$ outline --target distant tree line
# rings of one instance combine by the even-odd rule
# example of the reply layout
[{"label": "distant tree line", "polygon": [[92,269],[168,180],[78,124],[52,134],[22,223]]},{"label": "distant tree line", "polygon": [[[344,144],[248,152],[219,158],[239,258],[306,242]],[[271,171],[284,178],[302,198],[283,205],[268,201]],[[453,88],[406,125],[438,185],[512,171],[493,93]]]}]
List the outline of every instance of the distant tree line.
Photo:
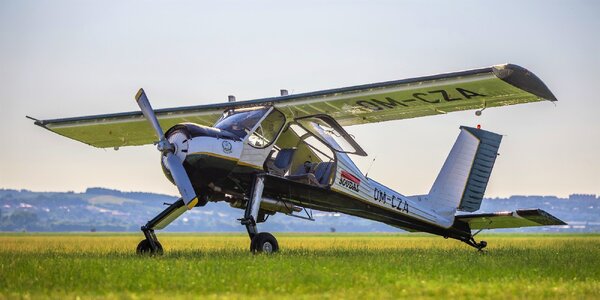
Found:
[{"label": "distant tree line", "polygon": [[15,210],[12,214],[8,215],[4,215],[0,210],[0,230],[7,231],[24,231],[39,227],[39,220],[37,214],[33,212],[26,210]]}]

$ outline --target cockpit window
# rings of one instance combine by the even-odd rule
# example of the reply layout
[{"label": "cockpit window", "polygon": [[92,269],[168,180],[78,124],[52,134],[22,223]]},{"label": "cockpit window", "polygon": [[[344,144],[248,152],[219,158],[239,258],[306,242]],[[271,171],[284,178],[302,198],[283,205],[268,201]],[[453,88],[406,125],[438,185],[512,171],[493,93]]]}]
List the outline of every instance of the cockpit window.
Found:
[{"label": "cockpit window", "polygon": [[251,132],[253,128],[257,123],[264,115],[268,110],[270,108],[260,108],[262,109],[242,110],[233,112],[232,114],[222,119],[216,123],[214,127],[230,132],[243,139]]},{"label": "cockpit window", "polygon": [[269,115],[263,120],[257,128],[252,134],[249,138],[249,144],[254,147],[258,148],[262,148],[266,147],[272,143],[279,133],[284,125],[286,120],[285,116],[279,110],[273,109]]}]

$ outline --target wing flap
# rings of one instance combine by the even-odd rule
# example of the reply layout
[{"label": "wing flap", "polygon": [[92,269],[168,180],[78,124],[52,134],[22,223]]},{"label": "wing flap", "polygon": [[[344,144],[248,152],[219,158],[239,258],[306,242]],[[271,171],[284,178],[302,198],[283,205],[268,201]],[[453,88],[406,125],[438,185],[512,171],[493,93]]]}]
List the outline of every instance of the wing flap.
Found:
[{"label": "wing flap", "polygon": [[462,221],[469,224],[470,229],[486,229],[509,228],[528,227],[535,226],[568,225],[564,222],[541,209],[525,209],[512,212],[503,212],[480,214],[461,215],[456,216],[456,220]]}]

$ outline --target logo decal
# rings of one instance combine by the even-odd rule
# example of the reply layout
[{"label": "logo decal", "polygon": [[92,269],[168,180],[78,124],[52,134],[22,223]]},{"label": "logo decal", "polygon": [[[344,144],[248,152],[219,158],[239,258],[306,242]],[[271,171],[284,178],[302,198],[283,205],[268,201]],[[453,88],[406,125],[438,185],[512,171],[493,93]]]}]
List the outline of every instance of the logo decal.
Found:
[{"label": "logo decal", "polygon": [[338,184],[356,192],[359,192],[360,181],[361,180],[350,173],[346,171],[341,171],[341,176],[339,179]]},{"label": "logo decal", "polygon": [[223,152],[228,154],[232,152],[232,146],[230,142],[228,141],[224,141],[223,140],[222,145]]}]

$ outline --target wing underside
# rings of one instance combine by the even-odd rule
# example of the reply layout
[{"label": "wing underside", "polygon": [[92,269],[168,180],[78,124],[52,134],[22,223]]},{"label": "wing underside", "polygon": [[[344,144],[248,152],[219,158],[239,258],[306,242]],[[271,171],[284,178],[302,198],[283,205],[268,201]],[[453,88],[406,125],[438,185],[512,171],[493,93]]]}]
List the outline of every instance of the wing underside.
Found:
[{"label": "wing underside", "polygon": [[[341,126],[346,126],[419,117],[466,110],[487,108],[546,100],[556,101],[555,97],[539,78],[524,68],[514,65],[508,64],[485,68],[451,73],[326,90],[285,96],[244,101],[185,107],[162,109],[155,111],[163,129],[179,123],[190,122],[209,126],[214,124],[225,109],[268,105],[272,105],[279,109],[290,118],[295,118],[318,114],[326,114],[332,116]],[[71,118],[35,121],[37,124],[56,133],[93,146],[102,148],[141,145],[151,143],[156,140],[153,130],[143,118],[141,112],[131,112]]]}]

